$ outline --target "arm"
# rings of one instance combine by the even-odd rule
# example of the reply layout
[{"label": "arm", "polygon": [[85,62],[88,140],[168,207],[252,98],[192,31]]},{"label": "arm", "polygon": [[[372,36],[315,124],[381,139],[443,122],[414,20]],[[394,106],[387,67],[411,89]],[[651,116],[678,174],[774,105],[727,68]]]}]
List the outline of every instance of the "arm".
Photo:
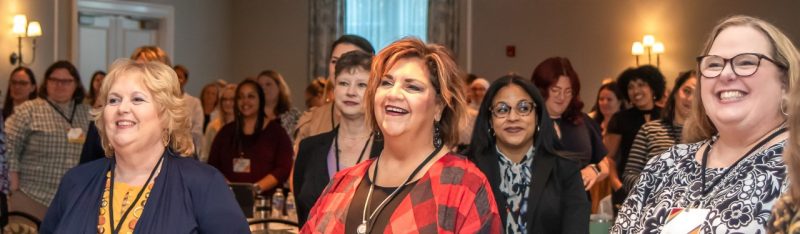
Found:
[{"label": "arm", "polygon": [[278,136],[273,143],[276,144],[276,150],[273,155],[273,162],[276,166],[264,177],[257,182],[262,191],[269,190],[283,183],[289,176],[293,162],[292,157],[293,155],[292,144],[282,127],[271,129],[275,130],[269,133]]},{"label": "arm", "polygon": [[198,198],[193,200],[195,207],[197,224],[200,233],[250,233],[246,218],[235,199],[222,174],[215,170],[210,180],[202,190],[202,194],[199,194]]},{"label": "arm", "polygon": [[215,128],[215,127],[211,125],[216,123],[212,122],[213,123],[210,123],[205,132],[203,142],[203,147],[200,152],[199,156],[199,160],[203,162],[207,162],[209,158],[210,153],[214,140],[215,137],[218,132],[219,128]]},{"label": "arm", "polygon": [[192,138],[195,145],[195,154],[199,156],[202,152],[203,146],[203,130],[204,116],[200,100],[194,97],[190,97],[195,101],[193,101],[194,105],[190,105],[191,131]]},{"label": "arm", "polygon": [[621,188],[622,184],[619,178],[616,167],[616,154],[621,143],[622,136],[618,134],[611,133],[607,133],[604,138],[604,142],[609,152],[608,153],[605,158],[609,171],[609,177],[612,187],[612,189],[616,190]]},{"label": "arm", "polygon": [[26,105],[22,104],[16,111],[5,123],[5,128],[7,140],[6,148],[7,147],[6,155],[9,165],[9,169],[10,189],[12,192],[19,189],[19,179],[18,172],[20,169],[20,161],[22,154],[25,150],[24,147],[26,139],[31,131],[30,122],[32,118],[30,105]]},{"label": "arm", "polygon": [[87,132],[86,136],[86,140],[83,146],[81,153],[80,160],[80,164],[86,163],[103,157],[106,155],[102,147],[100,138],[99,133],[94,121],[92,121],[89,126]]},{"label": "arm", "polygon": [[[463,192],[473,196],[465,196],[458,208],[460,214],[464,214],[454,218],[463,218],[463,220],[457,220],[456,223],[461,225],[456,228],[455,233],[495,233],[499,230],[502,230],[501,218],[489,183],[487,179],[483,178],[482,182],[478,188],[472,189]],[[471,185],[464,185],[464,189]],[[471,195],[471,191],[476,191]]]},{"label": "arm", "polygon": [[595,183],[605,180],[609,176],[609,171],[607,162],[604,162],[604,158],[607,153],[607,149],[603,144],[600,130],[598,125],[588,117],[584,117],[584,124],[588,131],[590,143],[592,148],[591,151],[591,157],[590,164],[583,168],[580,172],[584,182],[584,186],[587,191],[593,187]]},{"label": "arm", "polygon": [[623,191],[630,191],[637,183],[642,170],[646,163],[650,154],[649,149],[650,142],[648,137],[647,124],[638,131],[630,151],[623,175]]},{"label": "arm", "polygon": [[578,165],[571,161],[560,164],[564,167],[559,173],[562,178],[560,182],[563,189],[561,200],[562,201],[560,214],[562,214],[561,223],[561,233],[589,233],[589,219],[591,211],[591,205],[584,190],[583,183],[578,172]]}]

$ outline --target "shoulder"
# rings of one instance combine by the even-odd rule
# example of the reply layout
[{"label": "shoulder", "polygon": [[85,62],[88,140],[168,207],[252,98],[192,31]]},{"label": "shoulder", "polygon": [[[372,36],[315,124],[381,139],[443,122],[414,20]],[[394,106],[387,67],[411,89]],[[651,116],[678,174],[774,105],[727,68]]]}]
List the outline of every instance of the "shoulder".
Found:
[{"label": "shoulder", "polygon": [[477,166],[470,160],[463,156],[451,153],[448,153],[438,160],[429,170],[431,176],[434,181],[438,181],[443,184],[458,184],[472,188],[483,186],[487,182],[487,178]]},{"label": "shoulder", "polygon": [[20,113],[24,113],[32,111],[32,110],[40,108],[46,105],[48,105],[46,101],[43,101],[45,100],[41,98],[37,98],[32,100],[26,101],[19,105],[15,107],[14,108],[14,114]]},{"label": "shoulder", "polygon": [[305,149],[311,149],[311,148],[323,146],[328,144],[333,140],[335,136],[335,132],[334,131],[331,131],[321,134],[308,137],[300,141],[299,146],[299,150],[297,151],[301,152]]},{"label": "shoulder", "polygon": [[108,169],[110,161],[108,158],[104,157],[98,160],[94,160],[87,163],[81,164],[67,171],[62,178],[61,182],[63,187],[74,187],[79,184],[83,183],[87,183],[92,181],[92,177],[102,174]]},{"label": "shoulder", "polygon": [[217,169],[205,163],[203,163],[193,158],[187,157],[171,156],[167,156],[172,168],[177,168],[180,172],[182,180],[191,187],[194,186],[205,186],[208,182],[217,177],[221,177],[222,175]]}]

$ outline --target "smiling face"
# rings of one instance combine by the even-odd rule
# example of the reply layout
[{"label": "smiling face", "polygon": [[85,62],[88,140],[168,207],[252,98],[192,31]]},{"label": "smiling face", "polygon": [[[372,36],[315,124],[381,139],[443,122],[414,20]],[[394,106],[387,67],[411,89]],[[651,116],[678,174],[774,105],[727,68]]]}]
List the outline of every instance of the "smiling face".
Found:
[{"label": "smiling face", "polygon": [[[785,92],[784,87],[780,80],[783,72],[774,64],[762,58],[757,71],[749,77],[740,77],[732,71],[730,64],[726,65],[719,77],[713,78],[700,77],[700,95],[704,107],[710,119],[718,129],[737,126],[743,129],[752,129],[763,123],[771,123],[781,118],[780,104]],[[715,55],[728,59],[742,53],[758,53],[771,57],[773,53],[769,40],[764,34],[755,29],[745,26],[733,26],[721,31],[713,43],[708,53],[710,55]]]},{"label": "smiling face", "polygon": [[628,83],[627,88],[628,96],[630,100],[634,107],[640,110],[648,110],[653,108],[654,102],[653,95],[653,91],[649,84],[646,81],[639,78],[634,78]]},{"label": "smiling face", "polygon": [[569,78],[565,76],[560,76],[557,82],[551,86],[548,90],[549,94],[547,99],[545,103],[549,114],[555,118],[560,118],[563,114],[567,108],[571,101],[573,97],[573,93],[571,84]]},{"label": "smiling face", "polygon": [[375,119],[383,134],[388,137],[395,137],[410,134],[410,136],[427,137],[433,138],[433,124],[435,120],[439,120],[444,106],[437,98],[437,92],[430,80],[430,73],[422,60],[418,58],[407,58],[398,60],[381,79],[374,98],[374,107]]},{"label": "smiling face", "polygon": [[608,89],[604,89],[599,92],[598,98],[598,106],[600,111],[606,118],[610,119],[613,114],[619,111],[620,107],[620,100],[613,91]]},{"label": "smiling face", "polygon": [[[522,147],[531,147],[537,123],[535,110],[532,97],[523,89],[517,85],[512,84],[500,89],[492,101],[493,112],[497,112],[502,107],[511,108],[504,118],[499,117],[493,113],[491,120],[492,128],[495,134],[496,142],[497,146],[502,149],[516,149]],[[520,110],[529,110],[530,112],[526,114],[520,114]]]},{"label": "smiling face", "polygon": [[253,85],[246,84],[246,85],[241,86],[237,95],[236,105],[243,117],[246,118],[256,117],[259,110],[259,106],[263,105],[259,101],[259,97],[258,93],[256,89]]},{"label": "smiling face", "polygon": [[344,117],[353,118],[363,118],[364,114],[363,101],[364,94],[366,89],[369,77],[369,72],[359,68],[353,68],[355,69],[342,71],[336,78],[336,85],[334,89],[335,101],[336,107]]},{"label": "smiling face", "polygon": [[695,88],[696,88],[697,81],[697,77],[691,77],[682,84],[678,89],[679,89],[675,94],[675,114],[683,117],[683,119],[688,118],[691,111],[692,102]]},{"label": "smiling face", "polygon": [[150,91],[144,86],[141,74],[133,72],[126,74],[122,74],[111,86],[103,110],[104,126],[106,133],[111,145],[116,149],[120,149],[128,147],[139,148],[164,147],[162,140],[163,129],[162,122],[159,116],[158,107],[152,96]]},{"label": "smiling face", "polygon": [[12,99],[16,101],[21,102],[29,99],[30,94],[35,90],[35,85],[30,81],[30,77],[22,70],[16,72],[11,76],[9,92]]}]

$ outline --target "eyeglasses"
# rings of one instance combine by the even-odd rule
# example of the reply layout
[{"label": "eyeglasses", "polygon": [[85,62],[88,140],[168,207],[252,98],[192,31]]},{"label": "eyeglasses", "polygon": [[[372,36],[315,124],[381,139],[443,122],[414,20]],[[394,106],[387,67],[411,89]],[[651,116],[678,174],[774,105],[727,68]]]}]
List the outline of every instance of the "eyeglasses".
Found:
[{"label": "eyeglasses", "polygon": [[769,61],[782,69],[787,69],[786,66],[762,54],[754,53],[741,53],[729,59],[726,59],[716,55],[708,55],[697,57],[698,68],[702,76],[708,78],[714,78],[719,77],[727,64],[731,64],[733,73],[741,77],[748,77],[756,73],[760,65],[762,59]]},{"label": "eyeglasses", "polygon": [[10,85],[15,86],[26,86],[31,85],[31,82],[27,81],[23,81],[11,80],[10,83]]},{"label": "eyeglasses", "polygon": [[52,82],[54,85],[61,86],[65,86],[73,84],[74,80],[75,79],[64,79],[52,78],[52,77],[47,79],[48,82]]},{"label": "eyeglasses", "polygon": [[[504,118],[508,116],[511,112],[513,108],[505,102],[499,102],[490,109],[494,116],[498,118]],[[532,102],[523,100],[519,102],[516,106],[516,111],[519,116],[526,116],[530,114],[536,106]]]}]

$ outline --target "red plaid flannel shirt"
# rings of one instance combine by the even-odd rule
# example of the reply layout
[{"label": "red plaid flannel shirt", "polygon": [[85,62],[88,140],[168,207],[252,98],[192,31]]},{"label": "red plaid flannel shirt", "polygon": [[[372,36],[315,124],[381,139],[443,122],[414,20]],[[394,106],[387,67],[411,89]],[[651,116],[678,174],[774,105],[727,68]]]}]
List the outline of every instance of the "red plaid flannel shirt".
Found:
[{"label": "red plaid flannel shirt", "polygon": [[[487,179],[478,168],[464,157],[451,154],[447,154],[434,163],[392,213],[390,220],[384,233],[501,233],[501,222],[492,191]],[[343,233],[345,229],[345,222],[349,206],[356,189],[374,160],[373,159],[344,170],[336,174],[310,212],[309,219],[300,233]]]}]

